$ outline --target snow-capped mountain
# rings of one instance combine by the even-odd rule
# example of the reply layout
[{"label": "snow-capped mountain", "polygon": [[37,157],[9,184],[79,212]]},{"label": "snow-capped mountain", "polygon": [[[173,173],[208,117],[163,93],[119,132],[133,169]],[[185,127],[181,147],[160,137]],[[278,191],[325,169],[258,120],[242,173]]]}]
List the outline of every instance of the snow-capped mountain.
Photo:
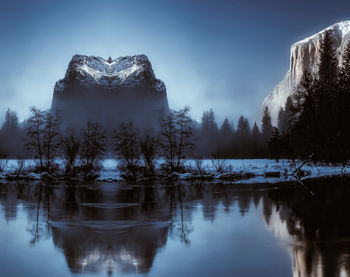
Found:
[{"label": "snow-capped mountain", "polygon": [[350,21],[345,21],[333,25],[316,34],[293,44],[290,51],[290,67],[283,79],[274,89],[271,94],[266,97],[263,102],[261,108],[261,115],[267,105],[271,113],[273,125],[277,125],[277,121],[278,113],[281,107],[284,107],[287,97],[292,94],[294,89],[300,82],[303,74],[305,70],[313,74],[317,72],[319,62],[320,54],[319,52],[322,40],[327,30],[330,31],[331,36],[332,36],[337,57],[340,64],[342,61],[342,56],[347,45],[350,40]]},{"label": "snow-capped mountain", "polygon": [[58,81],[55,86],[55,92],[63,91],[73,80],[80,82],[83,86],[92,87],[102,87],[108,89],[114,89],[122,87],[136,87],[141,85],[145,82],[149,82],[153,83],[155,91],[161,93],[165,93],[166,90],[163,82],[155,78],[150,61],[148,60],[147,56],[143,55],[120,57],[114,61],[110,58],[106,60],[100,57],[79,55],[74,55],[70,63],[64,79]]},{"label": "snow-capped mountain", "polygon": [[168,110],[168,105],[166,92],[166,88],[163,82],[155,77],[151,64],[146,55],[140,55],[121,57],[114,60],[110,58],[106,60],[100,57],[79,55],[74,55],[70,62],[64,78],[56,82],[52,103],[52,110],[57,111],[61,114],[63,121],[68,121],[74,125],[78,125],[83,120],[100,121],[108,126],[116,122],[132,120],[135,121],[141,121],[146,124],[148,120],[154,121],[159,114]]}]

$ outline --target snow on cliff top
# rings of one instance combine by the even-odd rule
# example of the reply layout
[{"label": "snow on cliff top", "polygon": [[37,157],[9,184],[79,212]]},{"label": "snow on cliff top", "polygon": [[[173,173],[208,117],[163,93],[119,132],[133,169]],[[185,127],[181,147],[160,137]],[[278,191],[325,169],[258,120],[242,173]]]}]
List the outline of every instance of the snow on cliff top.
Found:
[{"label": "snow on cliff top", "polygon": [[56,83],[55,90],[62,91],[65,87],[66,82],[72,79],[78,80],[86,85],[96,85],[111,89],[122,86],[126,86],[131,87],[136,86],[142,82],[147,78],[155,83],[154,88],[158,91],[165,91],[165,86],[163,82],[155,78],[150,61],[148,59],[146,55],[140,55],[120,57],[114,60],[110,58],[106,60],[100,57],[94,56],[74,55],[69,65],[65,78]]},{"label": "snow on cliff top", "polygon": [[115,60],[110,59],[106,60],[100,57],[78,55],[74,55],[72,61],[70,62],[76,64],[76,70],[81,72],[83,74],[88,74],[98,79],[104,76],[113,77],[118,77],[123,80],[138,71],[144,70],[145,64],[146,66],[150,63],[145,55],[131,56],[121,57]]},{"label": "snow on cliff top", "polygon": [[334,24],[311,36],[297,42],[293,44],[293,46],[303,44],[308,42],[316,38],[320,35],[322,35],[325,31],[332,30],[339,30],[341,33],[343,37],[347,34],[350,33],[350,20],[346,21],[344,21]]}]

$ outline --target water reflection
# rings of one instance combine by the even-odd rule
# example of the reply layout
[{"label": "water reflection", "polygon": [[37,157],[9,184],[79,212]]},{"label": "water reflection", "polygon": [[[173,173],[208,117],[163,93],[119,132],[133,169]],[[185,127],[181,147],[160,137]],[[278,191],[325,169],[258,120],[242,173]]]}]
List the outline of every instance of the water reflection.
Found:
[{"label": "water reflection", "polygon": [[[293,276],[350,276],[350,225],[347,218],[350,207],[350,200],[349,180],[344,178],[328,178],[307,181],[303,187],[298,182],[269,185],[235,185],[194,183],[190,184],[148,184],[138,185],[104,184],[77,186],[73,184],[11,183],[0,185],[0,200],[3,216],[8,224],[15,221],[21,206],[27,217],[26,231],[31,234],[30,244],[35,245],[43,239],[52,239],[56,248],[61,250],[72,273],[94,273],[107,272],[109,276],[115,273],[149,273],[160,250],[164,248],[170,238],[186,246],[191,248],[191,233],[200,231],[193,227],[193,214],[200,210],[205,220],[215,225],[219,206],[227,214],[238,212],[243,219],[247,214],[257,216],[262,215],[267,229],[286,246],[290,254]],[[262,235],[262,230],[248,230],[258,235]],[[280,261],[276,260],[270,263],[273,268]],[[254,266],[257,261],[251,257],[250,263]],[[289,276],[289,269],[285,268],[285,276]]]},{"label": "water reflection", "polygon": [[272,220],[269,225],[270,229],[279,237],[291,242],[290,250],[293,258],[293,268],[294,276],[350,276],[350,223],[348,217],[350,209],[350,184],[349,179],[340,177],[304,181],[306,187],[300,187],[298,183],[292,184],[281,184],[278,190],[273,190],[269,192],[269,198],[272,202],[271,205],[273,213]]}]

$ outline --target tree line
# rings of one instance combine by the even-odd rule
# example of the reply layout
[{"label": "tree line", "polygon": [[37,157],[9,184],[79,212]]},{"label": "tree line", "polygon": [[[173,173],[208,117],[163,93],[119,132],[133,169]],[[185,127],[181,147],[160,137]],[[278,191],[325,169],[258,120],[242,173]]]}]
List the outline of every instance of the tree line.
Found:
[{"label": "tree line", "polygon": [[[144,149],[157,136],[157,141],[162,141],[162,156],[168,160],[171,167],[179,166],[180,162],[184,155],[182,152],[186,152],[186,157],[205,158],[256,158],[268,155],[267,143],[272,133],[271,118],[268,111],[265,112],[262,122],[262,132],[256,122],[251,129],[248,119],[241,115],[236,124],[226,118],[219,128],[215,118],[213,109],[203,112],[201,123],[194,121],[189,115],[190,108],[186,107],[177,111],[172,111],[160,118],[158,130],[137,130],[136,136],[138,141],[141,133],[148,139],[141,144]],[[18,118],[15,111],[8,110],[0,134],[0,153],[2,157],[33,157],[33,148],[37,148],[35,156],[41,160],[45,158],[49,166],[52,158],[47,155],[58,153],[65,153],[62,149],[70,140],[72,144],[76,140],[77,132],[70,129],[61,130],[59,122],[59,116],[53,114],[49,111],[42,111],[32,106],[30,117],[22,123],[18,123]],[[135,138],[131,136],[132,132],[131,127],[136,128],[131,122],[124,122],[118,128],[129,134],[129,145]],[[107,134],[111,130],[102,130],[106,137],[104,140],[107,146],[104,152],[110,152],[113,147]],[[163,140],[168,142],[166,147]],[[177,139],[177,132],[181,133]],[[159,135],[165,139],[160,140]],[[103,127],[98,123],[99,128]]]},{"label": "tree line", "polygon": [[268,143],[272,133],[272,128],[271,117],[268,109],[266,109],[262,118],[261,127],[261,131],[256,122],[254,124],[252,128],[248,120],[244,115],[240,116],[236,124],[232,121],[230,122],[228,118],[225,118],[220,128],[215,120],[215,112],[211,109],[203,113],[201,123],[197,123],[194,128],[194,139],[196,143],[196,155],[201,157],[210,158],[260,158],[269,156]]}]

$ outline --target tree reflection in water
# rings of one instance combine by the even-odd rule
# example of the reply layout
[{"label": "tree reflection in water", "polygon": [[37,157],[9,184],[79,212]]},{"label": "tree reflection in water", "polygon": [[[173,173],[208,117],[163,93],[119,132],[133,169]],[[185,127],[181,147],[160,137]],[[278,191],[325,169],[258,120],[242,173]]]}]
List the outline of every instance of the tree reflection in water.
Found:
[{"label": "tree reflection in water", "polygon": [[[293,258],[294,276],[350,276],[350,223],[348,219],[348,215],[350,211],[350,183],[348,178],[342,177],[333,177],[314,180],[311,179],[304,181],[306,187],[302,187],[298,183],[288,184],[280,184],[279,189],[270,191],[268,195],[268,200],[273,204],[268,204],[276,214],[274,218],[274,222],[270,224],[270,228],[280,231],[277,236],[286,238],[287,235],[292,242],[291,253]],[[282,225],[286,230],[285,235],[282,234]],[[273,225],[281,227],[275,229]]]},{"label": "tree reflection in water", "polygon": [[308,188],[312,190],[314,195],[296,182],[267,185],[208,184],[196,183],[156,184],[98,184],[92,185],[25,183],[0,184],[0,202],[7,222],[16,218],[17,210],[20,206],[24,208],[29,218],[27,229],[32,235],[30,243],[34,245],[42,238],[52,238],[54,245],[63,251],[68,266],[73,273],[93,272],[119,272],[126,273],[131,272],[148,273],[152,267],[157,252],[165,246],[169,237],[177,239],[190,247],[193,228],[192,218],[194,211],[201,209],[205,220],[215,223],[215,217],[218,207],[222,204],[226,213],[232,212],[236,204],[242,217],[252,209],[261,210],[268,229],[280,239],[287,242],[291,253],[294,276],[340,276],[341,273],[350,275],[350,225],[347,218],[350,207],[349,178],[329,178],[304,181]]}]

